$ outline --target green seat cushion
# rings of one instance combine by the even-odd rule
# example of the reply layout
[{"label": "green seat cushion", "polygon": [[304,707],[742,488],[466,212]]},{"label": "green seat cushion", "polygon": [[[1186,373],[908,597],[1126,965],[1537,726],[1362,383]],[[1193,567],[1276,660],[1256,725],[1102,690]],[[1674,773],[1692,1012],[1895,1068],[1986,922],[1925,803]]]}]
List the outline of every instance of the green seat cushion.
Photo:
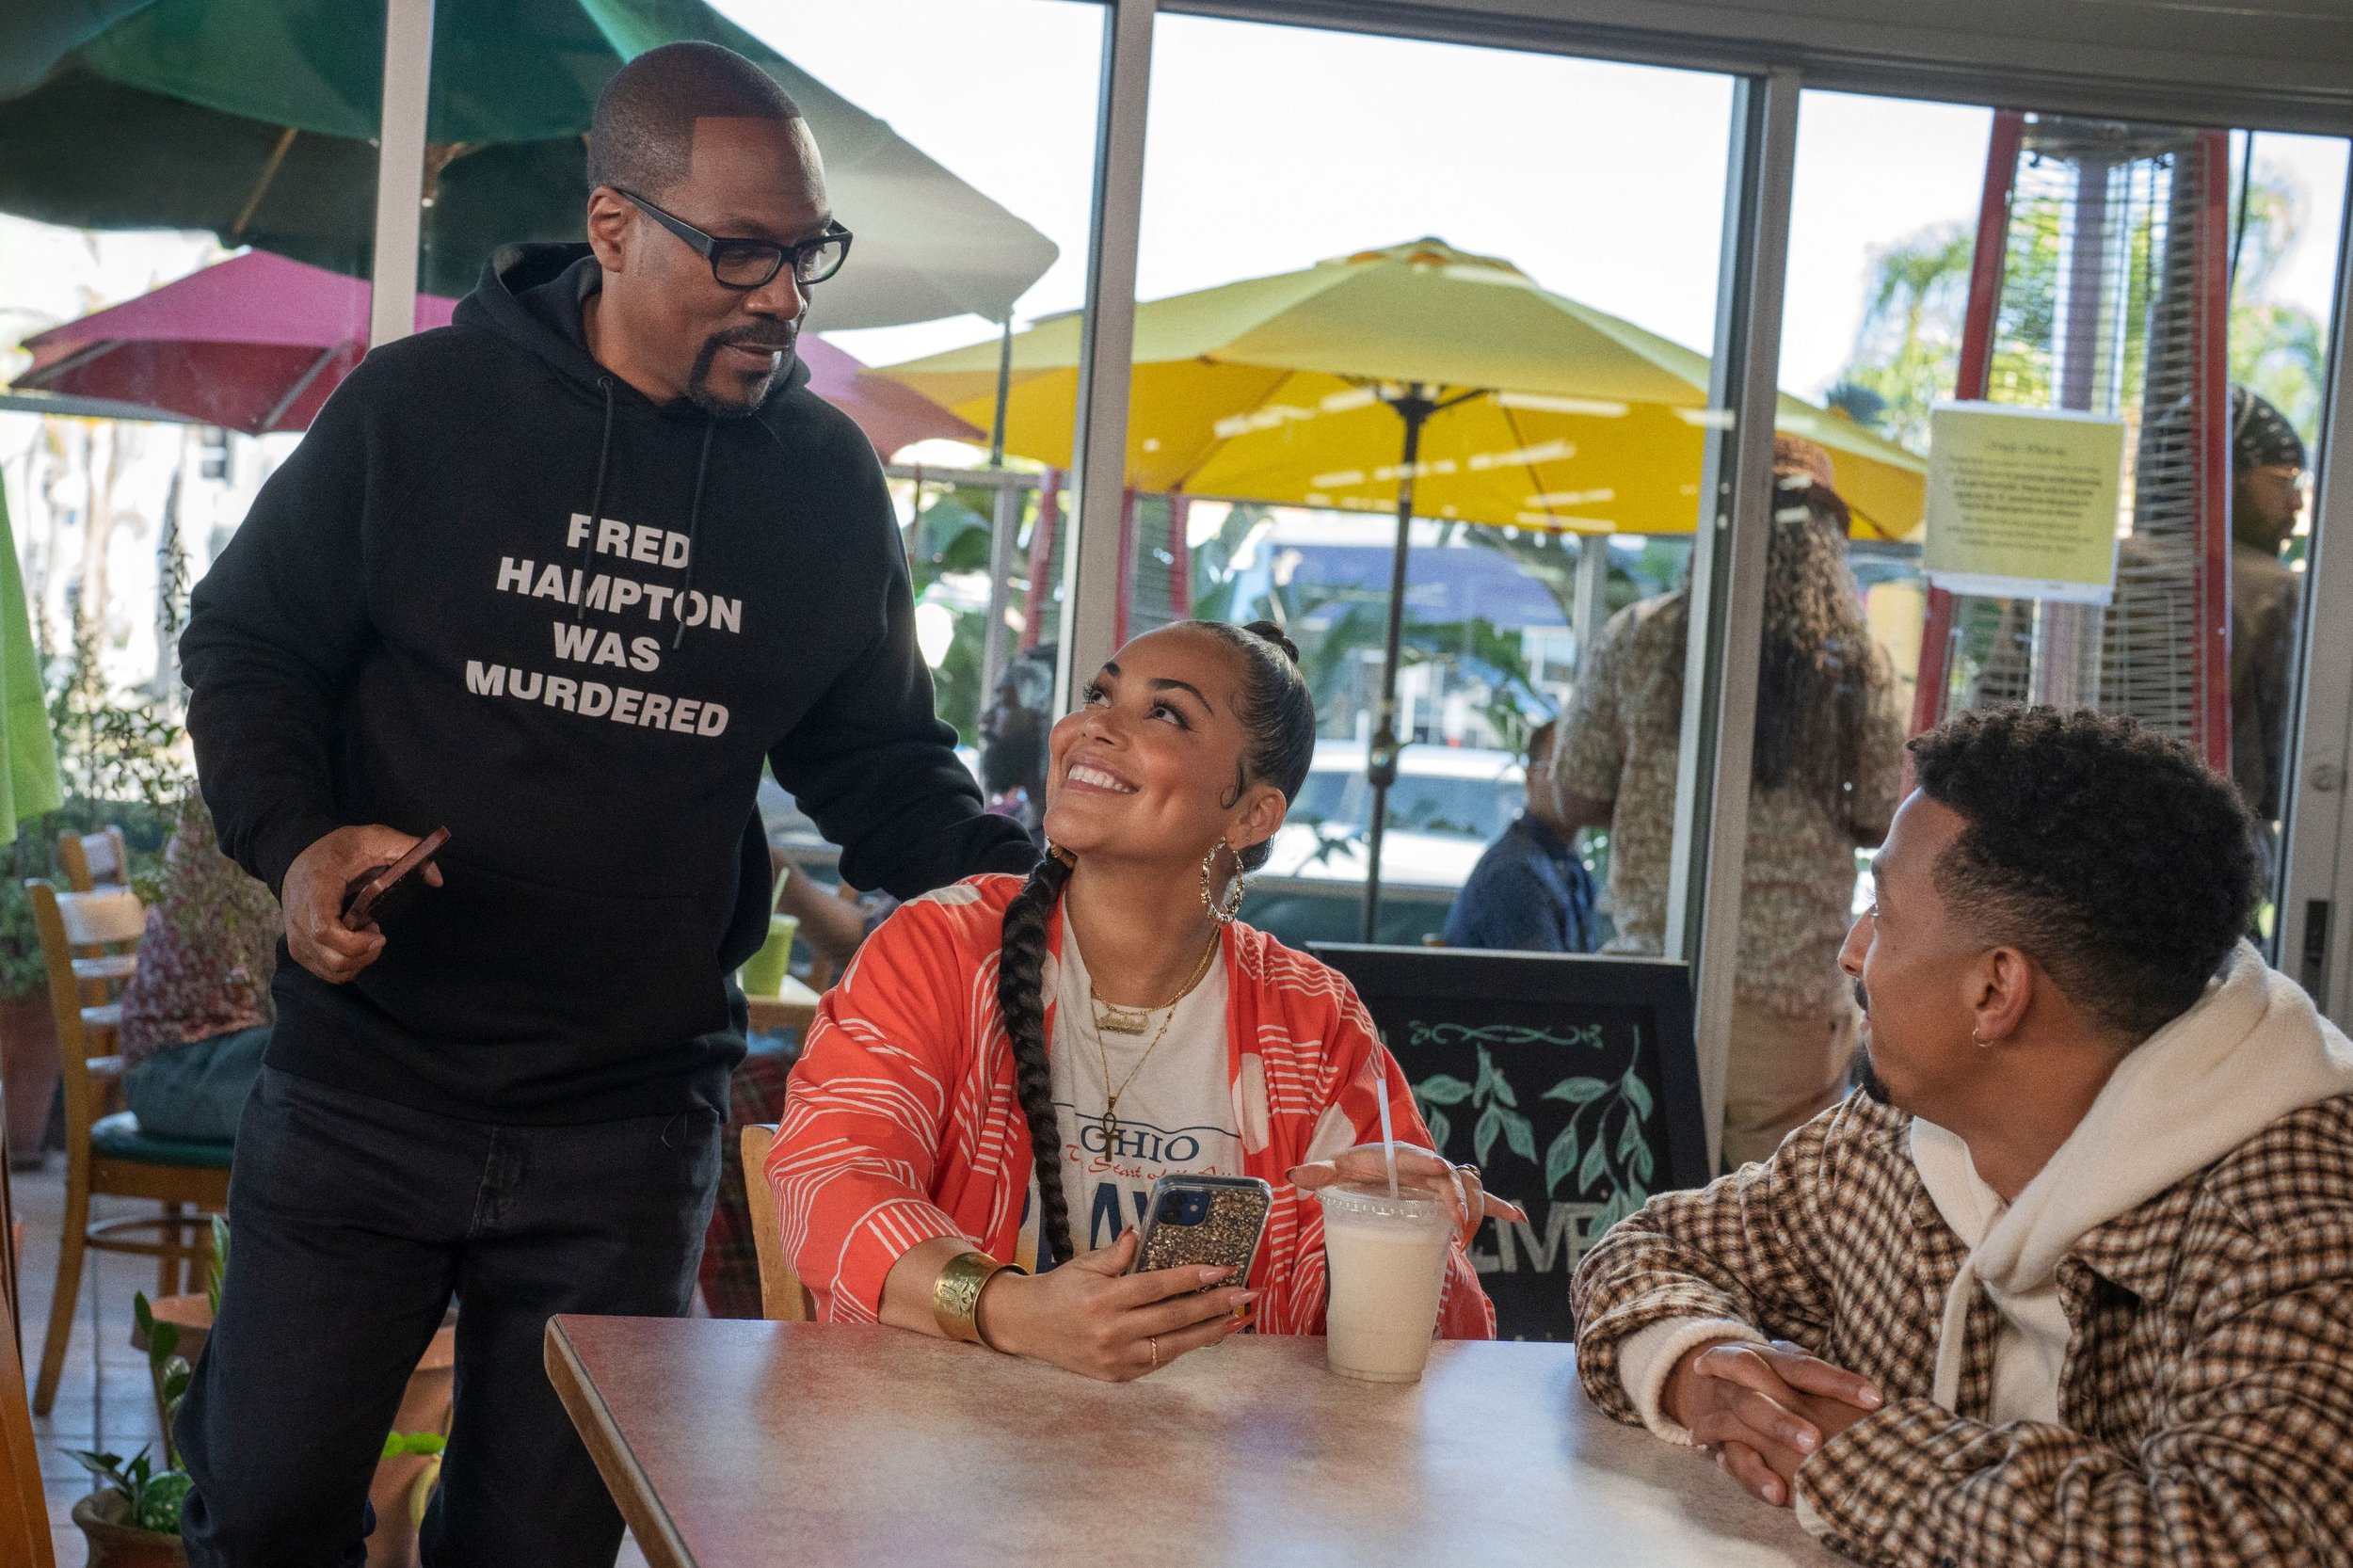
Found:
[{"label": "green seat cushion", "polygon": [[136,1113],[123,1112],[105,1116],[91,1126],[94,1151],[99,1157],[163,1165],[228,1169],[232,1161],[233,1143],[207,1140],[188,1140],[151,1136],[141,1130]]}]

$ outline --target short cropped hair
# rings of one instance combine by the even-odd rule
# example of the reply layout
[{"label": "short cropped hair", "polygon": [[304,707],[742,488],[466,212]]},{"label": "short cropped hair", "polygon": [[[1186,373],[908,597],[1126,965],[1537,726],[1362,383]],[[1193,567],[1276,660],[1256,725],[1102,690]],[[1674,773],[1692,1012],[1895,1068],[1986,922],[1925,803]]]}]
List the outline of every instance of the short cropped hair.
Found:
[{"label": "short cropped hair", "polygon": [[1965,819],[1968,825],[1932,869],[1934,884],[1955,917],[1989,944],[2013,945],[2034,957],[2073,1004],[2136,1044],[2193,1005],[2248,926],[2263,890],[2253,823],[2234,786],[2185,745],[2130,719],[2086,711],[2007,707],[1963,713],[1910,742],[1919,790]]},{"label": "short cropped hair", "polygon": [[735,117],[787,120],[800,118],[800,108],[786,91],[754,62],[723,46],[698,41],[679,41],[649,50],[627,63],[609,80],[597,101],[588,138],[586,163],[589,187],[616,187],[652,198],[684,181],[689,173],[695,121],[703,117]]}]

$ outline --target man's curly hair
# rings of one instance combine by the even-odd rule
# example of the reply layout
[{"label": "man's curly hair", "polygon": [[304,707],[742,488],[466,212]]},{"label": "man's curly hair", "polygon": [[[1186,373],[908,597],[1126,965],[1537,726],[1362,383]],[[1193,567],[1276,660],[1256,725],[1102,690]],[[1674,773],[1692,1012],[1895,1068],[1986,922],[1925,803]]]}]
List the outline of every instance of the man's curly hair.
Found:
[{"label": "man's curly hair", "polygon": [[1967,826],[1932,870],[1933,881],[1949,909],[1986,943],[2017,946],[2040,963],[2072,1002],[2137,1043],[2192,1005],[2243,933],[2263,891],[2252,821],[2232,783],[2185,746],[2132,720],[2085,710],[2006,707],[1964,713],[1909,742],[1920,791],[1967,820]]}]

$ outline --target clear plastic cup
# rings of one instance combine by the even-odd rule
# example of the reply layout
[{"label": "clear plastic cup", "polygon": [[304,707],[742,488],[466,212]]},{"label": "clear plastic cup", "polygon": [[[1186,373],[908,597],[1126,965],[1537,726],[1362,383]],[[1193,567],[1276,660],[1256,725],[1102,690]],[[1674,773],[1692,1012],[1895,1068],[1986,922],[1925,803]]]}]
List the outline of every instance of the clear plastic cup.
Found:
[{"label": "clear plastic cup", "polygon": [[1441,1198],[1408,1191],[1392,1197],[1385,1184],[1346,1184],[1321,1189],[1329,1290],[1326,1318],[1327,1359],[1331,1370],[1344,1376],[1371,1382],[1410,1383],[1420,1379],[1435,1328],[1453,1224],[1451,1209]]}]

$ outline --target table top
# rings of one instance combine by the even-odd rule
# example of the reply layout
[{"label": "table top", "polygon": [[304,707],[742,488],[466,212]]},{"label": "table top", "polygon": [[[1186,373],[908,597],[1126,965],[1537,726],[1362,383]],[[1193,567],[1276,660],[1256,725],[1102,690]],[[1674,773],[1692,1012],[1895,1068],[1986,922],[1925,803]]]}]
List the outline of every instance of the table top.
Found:
[{"label": "table top", "polygon": [[796,978],[788,975],[783,978],[779,994],[773,996],[746,994],[748,1020],[753,1027],[767,1029],[805,1029],[813,1019],[820,999],[819,994]]},{"label": "table top", "polygon": [[1565,1344],[1439,1342],[1419,1385],[1369,1385],[1328,1374],[1321,1338],[1242,1336],[1130,1384],[1108,1384],[982,1350],[883,1326],[561,1316],[547,1326],[547,1368],[650,1562],[662,1568],[827,1563],[864,1568],[1061,1568],[1340,1565],[1719,1565],[1723,1568],[1836,1562],[1783,1512],[1754,1502],[1704,1456],[1608,1420],[1583,1397]]}]

